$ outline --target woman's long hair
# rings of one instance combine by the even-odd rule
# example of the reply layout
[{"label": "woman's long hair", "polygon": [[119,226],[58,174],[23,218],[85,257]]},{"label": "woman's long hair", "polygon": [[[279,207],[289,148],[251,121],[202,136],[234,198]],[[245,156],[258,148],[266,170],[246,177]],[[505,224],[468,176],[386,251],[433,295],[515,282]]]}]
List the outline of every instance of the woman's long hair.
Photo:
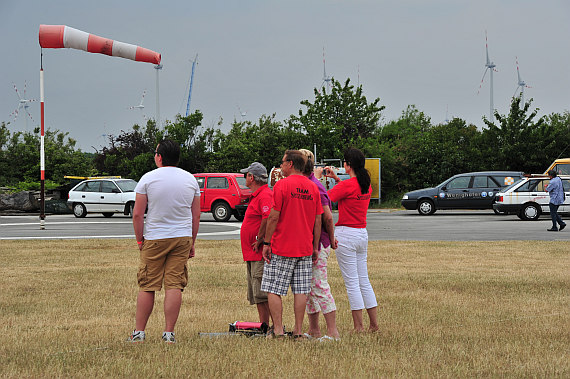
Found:
[{"label": "woman's long hair", "polygon": [[367,194],[369,189],[371,181],[369,172],[365,167],[365,157],[363,153],[358,149],[354,148],[348,148],[344,153],[344,160],[352,169],[355,172],[357,180],[361,190],[361,194]]}]

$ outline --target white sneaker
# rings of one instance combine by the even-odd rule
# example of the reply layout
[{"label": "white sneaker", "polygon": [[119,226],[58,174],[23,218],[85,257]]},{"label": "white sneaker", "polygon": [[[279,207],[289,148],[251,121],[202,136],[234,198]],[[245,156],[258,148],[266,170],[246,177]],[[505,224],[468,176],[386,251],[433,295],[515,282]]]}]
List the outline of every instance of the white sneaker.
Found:
[{"label": "white sneaker", "polygon": [[327,342],[340,341],[340,339],[339,337],[335,338],[332,337],[327,335],[323,335],[325,336],[318,338],[318,341],[321,342]]},{"label": "white sneaker", "polygon": [[165,342],[169,344],[173,344],[176,343],[174,332],[163,332],[162,336],[162,340]]},{"label": "white sneaker", "polygon": [[130,336],[126,341],[126,342],[131,343],[143,343],[145,340],[145,332],[143,331],[139,331],[133,330],[132,334]]}]

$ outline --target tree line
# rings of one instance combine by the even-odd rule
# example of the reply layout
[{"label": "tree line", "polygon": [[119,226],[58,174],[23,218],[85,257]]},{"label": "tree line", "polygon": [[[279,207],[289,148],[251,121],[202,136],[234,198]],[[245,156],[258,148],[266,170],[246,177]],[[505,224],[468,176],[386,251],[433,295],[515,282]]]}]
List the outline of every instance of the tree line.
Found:
[{"label": "tree line", "polygon": [[[136,125],[116,136],[110,135],[106,146],[95,153],[87,154],[75,148],[76,142],[65,132],[47,130],[45,138],[47,168],[45,177],[52,186],[65,183],[64,175],[92,176],[99,175],[119,175],[137,180],[146,172],[155,168],[153,156],[156,145],[162,138],[171,138],[182,145],[180,167],[192,172],[234,172],[249,165],[253,161],[259,161],[268,168],[278,165],[285,149],[305,148],[312,151],[315,143],[317,147],[317,158],[341,158],[344,148],[353,147],[361,149],[367,157],[381,157],[383,200],[399,197],[405,191],[436,185],[450,176],[463,172],[491,170],[513,170],[540,174],[557,156],[570,154],[570,115],[568,111],[537,117],[538,109],[531,109],[532,99],[522,104],[520,97],[513,97],[508,114],[495,113],[495,123],[482,116],[485,126],[482,130],[460,118],[455,118],[446,123],[432,123],[429,117],[414,106],[408,106],[397,120],[382,122],[382,112],[385,108],[377,98],[369,102],[362,92],[362,86],[353,86],[348,79],[344,82],[333,80],[331,90],[314,90],[314,99],[300,101],[303,108],[283,121],[276,120],[275,114],[262,116],[256,121],[233,121],[229,131],[221,132],[221,119],[216,127],[203,127],[203,114],[198,110],[186,117],[179,115],[160,129],[152,119],[144,125]],[[20,186],[37,183],[39,178],[39,129],[27,133],[17,132],[12,134],[3,122],[0,126],[0,186]]]}]

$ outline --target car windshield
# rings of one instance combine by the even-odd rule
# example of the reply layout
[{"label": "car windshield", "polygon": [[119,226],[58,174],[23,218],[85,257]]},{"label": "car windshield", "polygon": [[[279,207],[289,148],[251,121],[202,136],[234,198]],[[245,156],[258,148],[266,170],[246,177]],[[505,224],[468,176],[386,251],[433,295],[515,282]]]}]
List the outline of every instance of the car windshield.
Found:
[{"label": "car windshield", "polygon": [[246,179],[243,177],[236,177],[237,182],[241,190],[242,189],[246,190],[250,189],[246,186]]},{"label": "car windshield", "polygon": [[524,178],[522,178],[507,187],[502,189],[501,192],[508,192],[508,191],[516,186],[523,181],[527,180]]},{"label": "car windshield", "polygon": [[124,180],[118,181],[115,182],[120,189],[124,192],[133,192],[137,184],[137,182],[133,180],[129,179],[128,180]]}]

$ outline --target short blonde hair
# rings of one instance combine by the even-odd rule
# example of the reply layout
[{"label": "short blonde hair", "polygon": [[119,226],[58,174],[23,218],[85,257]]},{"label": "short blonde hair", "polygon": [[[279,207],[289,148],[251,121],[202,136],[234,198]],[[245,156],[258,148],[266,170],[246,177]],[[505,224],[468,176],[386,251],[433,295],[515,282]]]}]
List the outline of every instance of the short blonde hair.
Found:
[{"label": "short blonde hair", "polygon": [[299,149],[300,153],[307,158],[303,172],[303,174],[307,175],[308,176],[313,172],[314,164],[314,157],[313,153],[309,150],[305,149]]},{"label": "short blonde hair", "polygon": [[313,152],[309,151],[311,150],[303,149],[299,149],[300,152],[305,156],[314,164],[314,157]]}]

